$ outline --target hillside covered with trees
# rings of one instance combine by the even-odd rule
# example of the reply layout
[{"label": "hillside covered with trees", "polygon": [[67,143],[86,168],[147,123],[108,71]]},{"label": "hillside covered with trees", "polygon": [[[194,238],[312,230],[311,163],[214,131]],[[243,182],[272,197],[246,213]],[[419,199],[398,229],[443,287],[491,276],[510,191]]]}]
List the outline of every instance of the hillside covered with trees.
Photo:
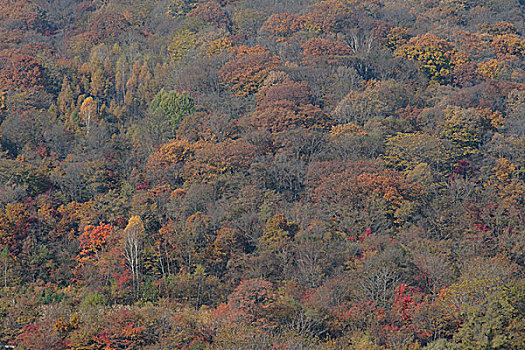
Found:
[{"label": "hillside covered with trees", "polygon": [[355,349],[369,350],[525,349],[525,1],[513,0],[0,0],[0,344],[20,349],[106,350],[111,349],[270,349],[274,350]]}]

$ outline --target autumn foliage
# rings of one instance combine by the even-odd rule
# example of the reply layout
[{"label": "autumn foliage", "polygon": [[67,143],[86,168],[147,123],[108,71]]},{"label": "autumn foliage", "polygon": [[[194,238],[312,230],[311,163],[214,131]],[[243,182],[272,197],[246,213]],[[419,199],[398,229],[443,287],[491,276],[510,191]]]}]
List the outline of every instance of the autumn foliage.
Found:
[{"label": "autumn foliage", "polygon": [[59,1],[0,0],[0,348],[78,350],[126,349],[419,350],[525,349],[525,39],[524,2],[515,0],[472,1],[332,0],[312,1],[214,0],[87,0]]},{"label": "autumn foliage", "polygon": [[269,51],[259,46],[253,47],[241,47],[237,48],[235,58],[224,65],[219,71],[219,75],[224,82],[239,96],[244,96],[254,94],[259,88],[269,72],[276,68],[280,60],[277,56],[272,56]]}]

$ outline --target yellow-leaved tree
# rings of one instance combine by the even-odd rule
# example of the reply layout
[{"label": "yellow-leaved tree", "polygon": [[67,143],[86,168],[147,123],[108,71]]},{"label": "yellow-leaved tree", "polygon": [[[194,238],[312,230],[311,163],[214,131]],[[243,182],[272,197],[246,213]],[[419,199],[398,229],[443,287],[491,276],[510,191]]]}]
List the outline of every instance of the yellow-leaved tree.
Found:
[{"label": "yellow-leaved tree", "polygon": [[86,133],[89,133],[92,123],[96,121],[97,115],[97,102],[91,97],[87,97],[82,103],[80,108],[80,112],[87,129]]},{"label": "yellow-leaved tree", "polygon": [[133,290],[138,293],[140,285],[140,262],[142,246],[144,238],[145,230],[143,222],[140,216],[134,216],[129,219],[128,224],[125,229],[122,243],[123,245],[123,252],[127,265],[131,272],[133,281]]}]

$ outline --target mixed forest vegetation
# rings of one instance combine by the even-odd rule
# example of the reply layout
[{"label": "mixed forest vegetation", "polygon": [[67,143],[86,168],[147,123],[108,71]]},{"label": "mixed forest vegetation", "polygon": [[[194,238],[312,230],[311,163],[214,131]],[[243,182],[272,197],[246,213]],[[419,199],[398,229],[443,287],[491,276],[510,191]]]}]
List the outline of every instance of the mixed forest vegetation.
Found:
[{"label": "mixed forest vegetation", "polygon": [[514,0],[127,0],[0,0],[0,344],[20,349],[298,349],[525,349],[525,2]]}]

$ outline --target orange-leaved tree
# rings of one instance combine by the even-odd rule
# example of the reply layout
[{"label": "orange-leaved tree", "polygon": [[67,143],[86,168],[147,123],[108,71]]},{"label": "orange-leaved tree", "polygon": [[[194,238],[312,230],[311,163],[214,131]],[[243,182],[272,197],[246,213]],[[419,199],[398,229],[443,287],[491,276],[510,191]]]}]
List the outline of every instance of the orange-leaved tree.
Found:
[{"label": "orange-leaved tree", "polygon": [[80,242],[79,247],[80,251],[75,258],[77,262],[77,265],[75,269],[75,274],[80,278],[84,279],[87,277],[94,277],[88,272],[93,270],[99,273],[102,271],[104,262],[103,255],[105,249],[106,249],[108,241],[114,229],[111,225],[105,224],[101,222],[98,226],[90,225],[85,226],[84,230],[79,237]]},{"label": "orange-leaved tree", "polygon": [[331,127],[330,119],[322,109],[312,104],[312,97],[306,82],[294,82],[285,77],[274,83],[270,82],[261,88],[257,96],[257,107],[252,117],[252,125],[276,133],[284,131],[288,129],[300,127],[307,128],[326,128]]},{"label": "orange-leaved tree", "polygon": [[223,82],[228,86],[239,96],[244,96],[251,95],[257,92],[266,77],[270,72],[278,67],[280,63],[279,57],[273,56],[267,49],[260,46],[249,47],[241,46],[236,49],[236,57],[224,65],[219,71],[219,75]]}]

